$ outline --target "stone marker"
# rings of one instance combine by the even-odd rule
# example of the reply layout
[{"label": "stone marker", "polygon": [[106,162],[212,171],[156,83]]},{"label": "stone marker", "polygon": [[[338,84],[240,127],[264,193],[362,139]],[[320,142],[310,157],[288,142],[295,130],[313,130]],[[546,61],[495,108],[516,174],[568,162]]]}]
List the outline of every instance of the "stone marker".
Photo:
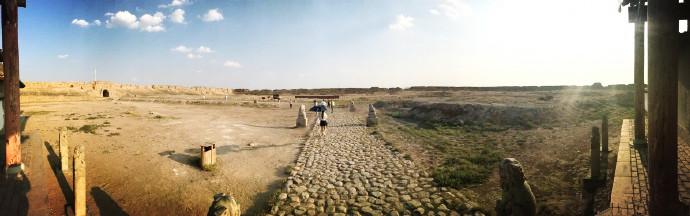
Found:
[{"label": "stone marker", "polygon": [[59,138],[58,142],[59,146],[59,151],[61,162],[61,169],[63,172],[68,170],[69,168],[69,159],[68,155],[69,150],[68,143],[66,136],[67,131],[59,131]]},{"label": "stone marker", "polygon": [[603,152],[608,152],[610,151],[608,147],[608,118],[605,114],[602,118],[601,139],[601,148]]},{"label": "stone marker", "polygon": [[208,166],[212,165],[216,163],[216,149],[215,144],[210,144],[212,145],[205,145],[207,146],[202,145],[200,149],[201,158],[200,160],[202,168],[206,166]]},{"label": "stone marker", "polygon": [[224,193],[214,195],[214,200],[208,211],[207,216],[240,216],[240,205],[236,203],[235,199],[231,195],[227,195]]},{"label": "stone marker", "polygon": [[515,158],[505,158],[499,165],[500,186],[502,191],[502,196],[501,200],[497,200],[495,209],[498,216],[518,215],[531,216],[536,215],[536,201],[529,185],[525,178],[522,166]]},{"label": "stone marker", "polygon": [[376,111],[373,105],[371,103],[369,106],[369,110],[367,119],[367,123],[366,126],[375,126],[378,124],[378,120],[376,115]]},{"label": "stone marker", "polygon": [[307,123],[306,110],[305,105],[301,104],[300,109],[299,108],[296,123],[296,127],[300,128],[301,127],[306,127]]},{"label": "stone marker", "polygon": [[594,180],[598,179],[600,174],[600,143],[599,129],[596,127],[592,127],[591,149],[590,166],[591,164],[591,179]]},{"label": "stone marker", "polygon": [[356,112],[356,110],[355,106],[354,101],[351,100],[350,103],[349,111],[352,112]]},{"label": "stone marker", "polygon": [[74,198],[74,206],[75,216],[86,216],[86,195],[85,172],[85,162],[84,155],[85,151],[83,145],[78,145],[74,150],[74,155],[73,166],[74,172],[73,176]]}]

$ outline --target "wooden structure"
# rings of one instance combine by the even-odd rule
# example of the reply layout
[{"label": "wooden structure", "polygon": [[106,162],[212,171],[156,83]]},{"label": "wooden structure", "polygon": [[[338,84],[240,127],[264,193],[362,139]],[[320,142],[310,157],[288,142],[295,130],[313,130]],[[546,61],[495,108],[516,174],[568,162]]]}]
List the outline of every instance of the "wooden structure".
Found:
[{"label": "wooden structure", "polygon": [[297,95],[296,94],[295,99],[299,98],[312,99],[339,99],[339,95]]},{"label": "wooden structure", "polygon": [[642,110],[643,63],[643,40],[644,22],[647,21],[648,31],[648,90],[649,94],[648,127],[648,165],[649,188],[648,206],[650,215],[688,215],[688,208],[679,201],[678,182],[678,137],[689,137],[690,111],[687,106],[690,99],[690,68],[688,64],[690,60],[690,46],[688,46],[688,33],[679,34],[679,20],[687,20],[690,16],[690,2],[680,3],[676,0],[624,0],[622,5],[629,5],[629,21],[635,24],[635,65],[636,107],[635,136],[637,140],[644,139],[644,114]]},{"label": "wooden structure", "polygon": [[26,1],[10,0],[0,0],[1,13],[0,15],[2,30],[3,69],[4,73],[3,87],[5,100],[3,105],[5,113],[4,117],[5,133],[5,169],[12,167],[21,167],[20,126],[19,76],[18,31],[18,7],[26,7]]}]

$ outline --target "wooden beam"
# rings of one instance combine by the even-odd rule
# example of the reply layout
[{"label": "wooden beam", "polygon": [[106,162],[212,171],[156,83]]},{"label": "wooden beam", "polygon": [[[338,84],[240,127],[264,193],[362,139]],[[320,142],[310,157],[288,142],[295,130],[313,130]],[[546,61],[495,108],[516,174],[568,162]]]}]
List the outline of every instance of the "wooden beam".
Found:
[{"label": "wooden beam", "polygon": [[[16,2],[16,6],[18,7],[22,7],[25,8],[26,6],[26,0],[17,0]],[[4,6],[5,4],[5,0],[1,0],[3,1],[0,1],[0,6]]]},{"label": "wooden beam", "polygon": [[628,13],[629,23],[636,23],[640,21],[645,22],[647,21],[647,6],[645,5],[640,6],[642,7],[636,6],[632,6],[628,7]]},{"label": "wooden beam", "polygon": [[646,137],[645,132],[645,109],[644,105],[645,101],[644,94],[644,90],[645,86],[644,81],[644,29],[645,24],[642,20],[635,23],[634,50],[634,81],[635,91],[634,106],[635,112],[634,127],[635,129],[634,134],[634,138],[637,143],[645,142]]},{"label": "wooden beam", "polygon": [[3,63],[5,76],[4,81],[4,103],[5,117],[4,115],[6,153],[5,168],[12,166],[21,164],[20,127],[20,113],[19,80],[18,43],[18,26],[17,0],[2,0],[1,14],[2,32]]},{"label": "wooden beam", "polygon": [[678,7],[678,19],[681,20],[686,20],[690,19],[690,3],[686,2],[682,3],[679,3],[677,9]]},{"label": "wooden beam", "polygon": [[677,8],[679,0],[648,0],[648,37],[649,115],[649,128],[648,132],[649,150],[649,167],[648,171],[649,181],[649,212],[651,216],[662,215],[678,215],[681,208],[678,193],[678,95],[678,49],[679,41]]}]

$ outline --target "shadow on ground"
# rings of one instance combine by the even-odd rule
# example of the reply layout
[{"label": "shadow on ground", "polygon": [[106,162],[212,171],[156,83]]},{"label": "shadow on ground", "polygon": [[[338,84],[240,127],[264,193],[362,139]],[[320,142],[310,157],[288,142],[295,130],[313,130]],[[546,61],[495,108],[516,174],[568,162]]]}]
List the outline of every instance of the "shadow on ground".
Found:
[{"label": "shadow on ground", "polygon": [[[271,203],[270,203],[273,197],[279,195],[274,193],[282,187],[285,181],[279,180],[273,182],[266,187],[265,192],[258,194],[252,198],[254,205],[247,208],[247,210],[244,215],[261,215],[270,213]],[[277,169],[277,175],[283,179],[287,178],[286,170],[290,168],[286,165],[285,169]]]},{"label": "shadow on ground", "polygon": [[106,216],[128,216],[129,214],[122,209],[119,205],[109,194],[104,191],[99,187],[92,187],[90,194],[92,195],[101,215]]},{"label": "shadow on ground", "polygon": [[74,194],[64,174],[61,169],[61,163],[60,159],[54,150],[51,146],[49,142],[45,141],[44,143],[46,148],[48,152],[47,158],[51,167],[51,169],[55,175],[57,179],[60,188],[67,202],[65,206],[66,212],[68,207],[72,207],[74,198],[73,194]]}]

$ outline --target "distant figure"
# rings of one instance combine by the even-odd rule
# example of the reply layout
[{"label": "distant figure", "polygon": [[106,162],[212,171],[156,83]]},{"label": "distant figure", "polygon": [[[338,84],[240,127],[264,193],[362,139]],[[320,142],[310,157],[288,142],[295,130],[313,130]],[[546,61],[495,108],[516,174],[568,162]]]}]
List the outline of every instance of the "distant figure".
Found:
[{"label": "distant figure", "polygon": [[[318,104],[317,100],[314,100],[314,107],[318,106]],[[318,117],[318,110],[315,114],[316,117]]]},{"label": "distant figure", "polygon": [[331,113],[335,112],[334,111],[335,106],[335,102],[333,99],[331,102]]},{"label": "distant figure", "polygon": [[290,109],[292,109],[293,105],[292,101],[290,101],[289,104]]},{"label": "distant figure", "polygon": [[202,99],[205,99],[206,98],[205,93],[203,96],[202,94]]},{"label": "distant figure", "polygon": [[228,95],[225,95],[225,99],[227,102],[228,98]]},{"label": "distant figure", "polygon": [[325,111],[320,113],[322,114],[319,116],[321,131],[321,135],[324,136],[326,135],[327,126],[328,126],[327,118],[328,118],[326,113]]}]

